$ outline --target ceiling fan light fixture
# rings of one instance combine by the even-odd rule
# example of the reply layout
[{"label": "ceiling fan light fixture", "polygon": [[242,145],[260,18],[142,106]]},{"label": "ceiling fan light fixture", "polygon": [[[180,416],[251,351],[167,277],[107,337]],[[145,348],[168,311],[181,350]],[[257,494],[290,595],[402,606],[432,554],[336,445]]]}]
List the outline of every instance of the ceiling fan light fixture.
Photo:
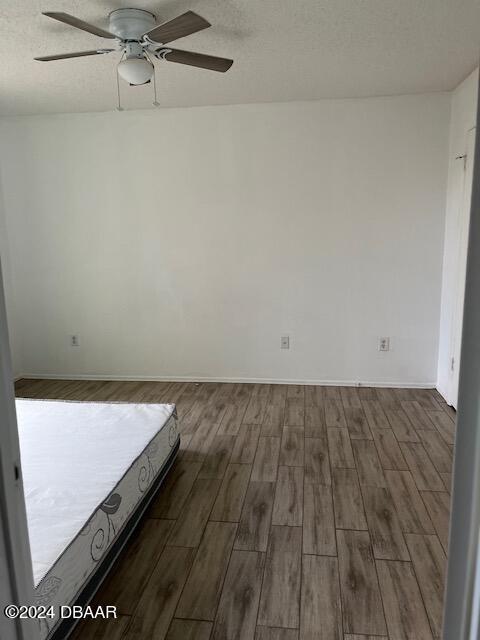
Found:
[{"label": "ceiling fan light fixture", "polygon": [[154,71],[153,64],[145,58],[141,57],[133,57],[122,60],[118,65],[118,72],[121,78],[132,85],[141,85],[146,83],[152,78]]}]

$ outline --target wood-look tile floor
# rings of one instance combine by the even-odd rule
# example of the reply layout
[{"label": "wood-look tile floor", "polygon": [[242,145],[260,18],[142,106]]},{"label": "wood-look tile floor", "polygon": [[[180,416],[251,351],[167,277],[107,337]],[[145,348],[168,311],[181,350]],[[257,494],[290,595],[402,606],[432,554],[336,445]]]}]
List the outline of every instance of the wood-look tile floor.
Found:
[{"label": "wood-look tile floor", "polygon": [[95,602],[116,605],[121,616],[116,620],[91,622],[78,628],[74,640],[374,640],[430,640],[441,636],[455,414],[435,391],[428,390],[239,384],[71,381],[19,381],[17,396],[107,401],[176,402],[182,444],[178,459],[141,525],[98,594]]}]

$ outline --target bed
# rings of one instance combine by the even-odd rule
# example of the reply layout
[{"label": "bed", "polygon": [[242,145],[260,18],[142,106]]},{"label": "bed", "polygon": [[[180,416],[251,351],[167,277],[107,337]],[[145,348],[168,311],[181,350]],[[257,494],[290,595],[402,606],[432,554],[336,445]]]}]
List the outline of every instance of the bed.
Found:
[{"label": "bed", "polygon": [[61,605],[86,604],[95,592],[157,490],[175,458],[179,445],[175,406],[167,404],[104,403],[17,399],[16,404],[25,498],[35,586],[35,605],[54,606],[55,618],[40,620],[40,639],[65,638],[73,624],[72,620],[59,621],[57,612]]}]

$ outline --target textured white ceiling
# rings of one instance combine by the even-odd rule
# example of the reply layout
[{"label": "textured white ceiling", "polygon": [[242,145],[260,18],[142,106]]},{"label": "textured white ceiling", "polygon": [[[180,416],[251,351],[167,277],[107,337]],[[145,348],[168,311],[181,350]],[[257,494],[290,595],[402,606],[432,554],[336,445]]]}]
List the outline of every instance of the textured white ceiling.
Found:
[{"label": "textured white ceiling", "polygon": [[[64,11],[106,28],[107,16],[112,9],[131,6],[151,10],[161,23],[191,8],[213,24],[209,29],[175,42],[173,46],[234,58],[235,63],[227,75],[165,62],[157,62],[159,101],[163,106],[183,106],[299,100],[339,97],[353,97],[451,90],[477,65],[480,46],[480,0],[142,0],[0,0],[0,114],[21,114],[112,110],[116,105],[115,67],[117,54],[45,63],[32,61],[34,56],[110,46],[110,42],[41,16],[41,11]],[[126,108],[150,108],[152,87],[133,88],[121,85]]]}]

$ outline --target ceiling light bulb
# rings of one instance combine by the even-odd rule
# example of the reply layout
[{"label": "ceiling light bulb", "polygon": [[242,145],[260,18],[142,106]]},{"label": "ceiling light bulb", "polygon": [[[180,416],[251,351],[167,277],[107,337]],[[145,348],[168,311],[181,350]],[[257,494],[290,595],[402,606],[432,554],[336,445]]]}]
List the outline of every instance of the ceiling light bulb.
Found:
[{"label": "ceiling light bulb", "polygon": [[136,58],[128,58],[121,61],[118,65],[118,73],[124,80],[132,85],[141,85],[149,81],[152,77],[154,70],[154,68],[151,62],[144,58]]}]

